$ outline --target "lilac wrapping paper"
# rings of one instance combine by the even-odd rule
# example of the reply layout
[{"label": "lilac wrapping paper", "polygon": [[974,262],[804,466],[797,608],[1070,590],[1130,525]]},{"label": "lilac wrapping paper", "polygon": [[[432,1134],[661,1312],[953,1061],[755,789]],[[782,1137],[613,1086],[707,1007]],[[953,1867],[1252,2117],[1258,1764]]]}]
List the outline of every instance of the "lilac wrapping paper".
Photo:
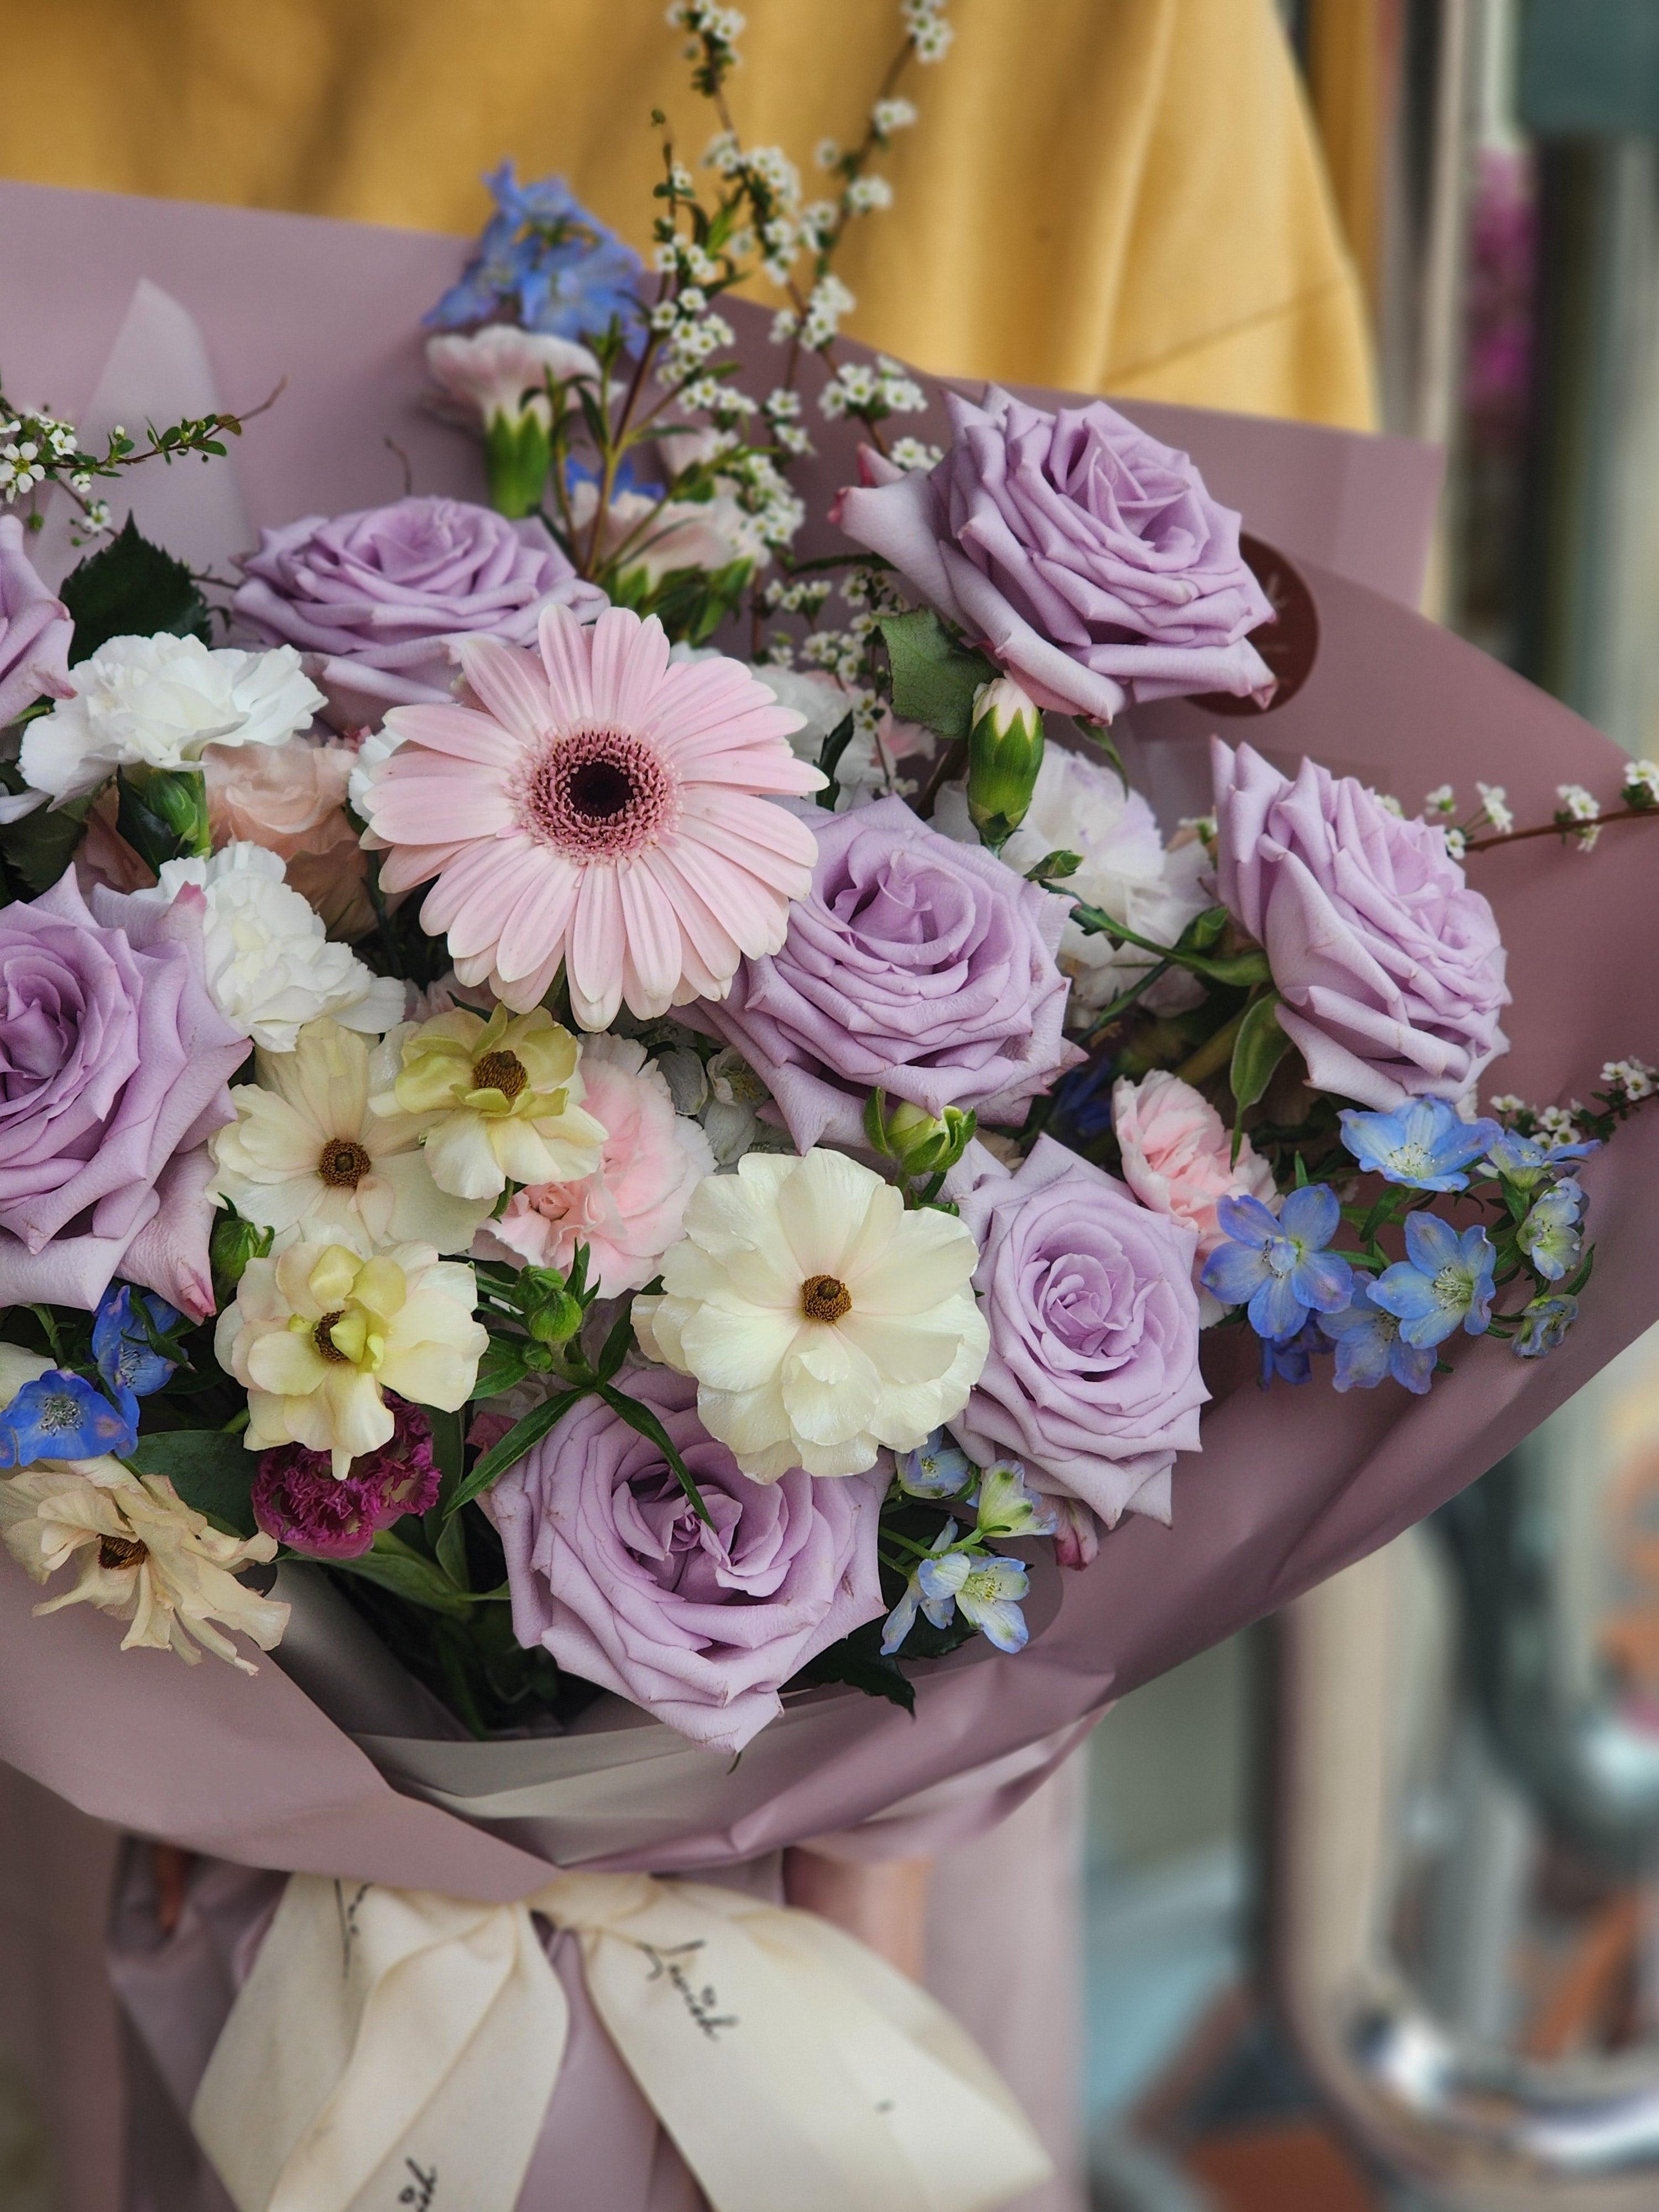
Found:
[{"label": "lilac wrapping paper", "polygon": [[[711,1777],[693,1820],[666,1802],[650,1839],[582,1856],[585,1865],[708,1870],[860,1824],[989,1761],[1018,1755],[1386,1540],[1488,1467],[1659,1313],[1644,1202],[1659,1170],[1659,1125],[1640,1121],[1586,1171],[1601,1257],[1585,1321],[1551,1360],[1525,1365],[1497,1345],[1466,1344],[1431,1397],[1255,1390],[1248,1346],[1215,1346],[1203,1450],[1175,1474],[1172,1527],[1128,1518],[1081,1576],[1039,1569],[1030,1650],[1012,1660],[980,1647],[921,1672],[915,1720],[849,1693],[817,1697],[769,1754],[763,1734],[735,1772]],[[217,498],[223,555],[242,511],[256,526],[397,496],[404,483],[388,436],[409,455],[417,491],[477,492],[474,451],[423,413],[416,317],[455,269],[458,243],[405,233],[0,185],[0,358],[15,394],[83,411],[130,307],[165,325],[166,307],[134,287],[146,276],[197,318],[222,401],[246,407],[289,374],[281,407],[251,426]],[[393,1788],[357,1745],[275,1664],[250,1681],[219,1666],[185,1670],[164,1655],[120,1655],[109,1622],[83,1608],[36,1621],[26,1579],[0,1572],[0,1755],[92,1814],[252,1869],[295,1869],[503,1899],[538,1887],[544,1863],[511,1823],[486,1829]],[[1442,780],[1501,779],[1522,819],[1542,819],[1564,780],[1610,789],[1622,756],[1577,718],[1396,603],[1413,597],[1437,466],[1421,447],[1137,404],[1136,419],[1194,452],[1218,495],[1244,507],[1249,528],[1299,557],[1318,605],[1323,645],[1306,686],[1278,714],[1229,727],[1289,769],[1304,750],[1414,802]],[[1592,860],[1543,843],[1476,858],[1473,879],[1494,899],[1510,948],[1516,1047],[1500,1084],[1544,1101],[1589,1088],[1604,1059],[1629,1051],[1659,1058],[1659,986],[1620,946],[1641,929],[1651,861],[1643,831],[1612,829]],[[1203,804],[1211,716],[1188,701],[1143,708],[1119,726],[1132,774],[1167,817]],[[613,2081],[596,2140],[616,2138],[607,2211],[664,2205]],[[161,535],[191,483],[161,471],[136,484],[138,519]],[[822,427],[812,502],[851,477],[851,440],[842,426]],[[187,1974],[173,1988],[181,2027],[211,2036],[213,2002]],[[246,1933],[259,1882],[243,1881],[235,1926]],[[763,317],[743,320],[763,351]]]}]

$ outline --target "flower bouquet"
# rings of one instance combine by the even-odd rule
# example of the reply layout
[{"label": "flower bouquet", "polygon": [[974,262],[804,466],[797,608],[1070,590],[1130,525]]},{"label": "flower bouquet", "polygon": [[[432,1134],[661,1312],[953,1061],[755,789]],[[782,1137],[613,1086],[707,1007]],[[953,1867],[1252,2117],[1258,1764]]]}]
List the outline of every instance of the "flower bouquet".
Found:
[{"label": "flower bouquet", "polygon": [[[538,2203],[587,2158],[593,2202],[653,2203],[652,2112],[718,2207],[791,2203],[993,2204],[1031,2183],[1042,2158],[979,2056],[912,1990],[817,1923],[681,1875],[1030,1778],[1101,1704],[1385,1540],[1492,1462],[1659,1312],[1644,1255],[1650,1013],[1607,952],[1642,896],[1638,828],[1659,783],[1559,707],[1359,582],[1263,544],[1187,457],[1103,403],[942,388],[841,339],[840,238],[884,200],[878,157],[915,112],[891,82],[817,203],[780,152],[744,148],[726,109],[735,19],[696,3],[675,9],[720,127],[699,175],[666,143],[651,272],[556,185],[492,179],[498,212],[459,276],[449,241],[12,190],[7,250],[64,311],[0,326],[5,1010],[0,1023],[0,1635],[9,1680],[0,1751],[89,1810],[214,1856],[232,1978],[178,1960],[207,2072],[156,2061],[238,2206],[444,2201]],[[74,418],[19,402],[87,372],[52,356],[139,276],[99,392]],[[939,58],[939,8],[908,0],[902,63]],[[1261,424],[1235,435],[1328,452],[1362,442]],[[775,319],[733,296],[756,274],[781,289]]]}]

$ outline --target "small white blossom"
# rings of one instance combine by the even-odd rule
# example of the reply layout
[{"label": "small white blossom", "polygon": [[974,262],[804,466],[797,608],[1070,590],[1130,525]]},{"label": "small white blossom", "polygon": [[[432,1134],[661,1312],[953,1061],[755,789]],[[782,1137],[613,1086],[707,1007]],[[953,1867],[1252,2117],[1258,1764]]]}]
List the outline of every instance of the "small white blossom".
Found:
[{"label": "small white blossom", "polygon": [[1553,1144],[1580,1142],[1581,1133],[1574,1116],[1582,1109],[1582,1103],[1575,1098],[1571,1103],[1571,1109],[1556,1106],[1545,1107],[1537,1114],[1540,1129]]},{"label": "small white blossom", "polygon": [[917,119],[917,109],[909,100],[900,97],[890,97],[877,101],[872,107],[871,119],[872,127],[878,135],[884,137],[915,125]]},{"label": "small white blossom", "polygon": [[925,471],[935,466],[943,457],[942,448],[905,435],[894,441],[889,457],[896,465],[907,472]]},{"label": "small white blossom", "polygon": [[834,171],[841,159],[841,149],[836,140],[826,137],[819,141],[815,151],[815,160],[818,167],[825,171]]},{"label": "small white blossom", "polygon": [[1659,806],[1659,763],[1647,759],[1638,759],[1631,763],[1626,770],[1620,795],[1627,805],[1644,809]]},{"label": "small white blossom", "polygon": [[1506,790],[1504,787],[1477,781],[1476,789],[1481,802],[1480,811],[1494,831],[1500,836],[1509,835],[1514,829],[1515,815],[1506,803]]},{"label": "small white blossom", "polygon": [[848,184],[844,197],[844,204],[850,213],[861,214],[887,210],[891,207],[893,198],[892,187],[886,179],[879,175],[871,174],[859,177]]},{"label": "small white blossom", "polygon": [[1652,1095],[1655,1088],[1656,1070],[1646,1063],[1634,1057],[1605,1063],[1601,1073],[1601,1080],[1604,1089],[1620,1093],[1627,1100],[1637,1101]]},{"label": "small white blossom", "polygon": [[1456,812],[1455,793],[1450,784],[1443,784],[1425,795],[1424,808],[1425,814],[1437,814],[1451,817]]},{"label": "small white blossom", "polygon": [[1468,839],[1465,832],[1460,828],[1449,824],[1443,829],[1443,836],[1446,853],[1452,860],[1462,860],[1468,849]]},{"label": "small white blossom", "polygon": [[1401,801],[1394,794],[1373,792],[1371,795],[1382,808],[1395,816],[1404,818],[1404,809]]},{"label": "small white blossom", "polygon": [[1516,1093],[1493,1094],[1489,1101],[1492,1110],[1499,1116],[1507,1117],[1516,1115],[1525,1111],[1525,1103]]}]

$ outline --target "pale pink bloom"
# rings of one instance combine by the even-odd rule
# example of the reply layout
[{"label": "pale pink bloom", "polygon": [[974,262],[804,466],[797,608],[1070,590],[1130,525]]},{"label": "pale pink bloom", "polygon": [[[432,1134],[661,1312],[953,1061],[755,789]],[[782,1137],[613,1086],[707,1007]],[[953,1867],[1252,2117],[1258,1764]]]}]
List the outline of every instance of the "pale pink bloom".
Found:
[{"label": "pale pink bloom", "polygon": [[1169,1071],[1156,1070],[1137,1083],[1120,1078],[1113,1091],[1114,1126],[1121,1152],[1123,1177],[1141,1203],[1197,1231],[1196,1269],[1224,1239],[1215,1211],[1220,1197],[1243,1192],[1267,1202],[1276,1190],[1272,1170],[1244,1139],[1236,1163],[1231,1160],[1231,1135],[1216,1109],[1197,1091]]},{"label": "pale pink bloom", "polygon": [[716,1165],[708,1139],[696,1122],[676,1114],[666,1079],[637,1041],[603,1035],[586,1042],[581,1058],[585,1109],[604,1125],[606,1134],[599,1169],[581,1179],[532,1186],[515,1194],[500,1218],[483,1232],[531,1264],[568,1271],[578,1242],[589,1248],[590,1278],[607,1298],[642,1288],[658,1272],[661,1256],[682,1235],[685,1207],[695,1188]]},{"label": "pale pink bloom", "polygon": [[354,749],[299,736],[279,746],[206,750],[203,761],[215,848],[235,841],[253,842],[278,854],[287,864],[287,881],[311,903],[333,935],[349,939],[373,927],[374,915],[367,893],[366,858],[344,810],[349,775],[356,757]]},{"label": "pale pink bloom", "polygon": [[470,333],[443,333],[427,340],[427,363],[429,374],[448,398],[475,412],[484,424],[499,416],[515,425],[527,410],[538,415],[545,426],[551,420],[546,381],[599,383],[599,364],[587,348],[570,339],[524,331],[514,325],[490,324]]},{"label": "pale pink bloom", "polygon": [[799,723],[742,665],[720,657],[674,664],[659,622],[610,607],[588,628],[556,605],[539,617],[540,659],[484,636],[466,638],[455,647],[476,704],[397,707],[386,718],[398,746],[380,765],[366,797],[370,824],[388,848],[380,881],[392,894],[436,877],[420,917],[429,933],[447,933],[458,977],[469,988],[485,982],[515,1011],[536,1006],[565,963],[573,1012],[584,1029],[605,1029],[623,1001],[638,1018],[653,1018],[696,997],[724,998],[742,959],[775,953],[785,939],[790,902],[809,894],[817,846],[810,825],[772,798],[815,792],[823,777],[793,756],[787,737]]}]

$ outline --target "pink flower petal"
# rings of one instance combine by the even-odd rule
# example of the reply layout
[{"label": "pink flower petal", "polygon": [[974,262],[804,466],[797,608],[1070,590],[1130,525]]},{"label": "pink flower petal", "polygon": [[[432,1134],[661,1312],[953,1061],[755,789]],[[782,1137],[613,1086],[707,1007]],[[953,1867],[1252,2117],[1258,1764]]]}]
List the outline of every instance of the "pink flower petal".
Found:
[{"label": "pink flower petal", "polygon": [[591,678],[591,640],[587,632],[568,611],[555,605],[544,610],[539,622],[538,638],[542,659],[548,677],[554,726],[563,729],[589,726],[594,712]]},{"label": "pink flower petal", "polygon": [[496,640],[481,637],[464,641],[458,648],[458,656],[468,685],[487,709],[514,736],[528,743],[540,739],[551,726],[552,711],[546,676],[535,655],[507,646]]},{"label": "pink flower petal", "polygon": [[606,1027],[620,1006],[623,976],[624,925],[615,868],[597,865],[583,871],[567,952],[567,963],[574,1012],[585,1028],[598,1029]]}]

